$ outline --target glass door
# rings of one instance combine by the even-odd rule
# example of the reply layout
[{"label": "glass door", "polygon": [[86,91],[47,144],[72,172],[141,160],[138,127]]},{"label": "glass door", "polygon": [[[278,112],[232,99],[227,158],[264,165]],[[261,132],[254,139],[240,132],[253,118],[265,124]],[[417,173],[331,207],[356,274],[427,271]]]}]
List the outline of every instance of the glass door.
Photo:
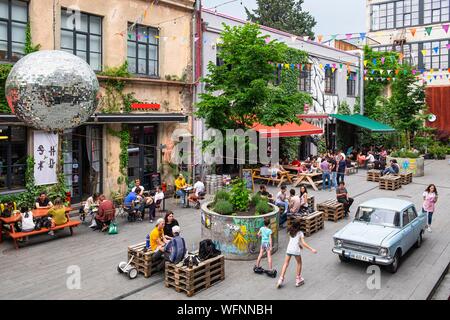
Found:
[{"label": "glass door", "polygon": [[142,184],[146,190],[152,189],[156,186],[152,186],[151,179],[151,175],[157,172],[157,160],[156,139],[157,135],[156,126],[130,126],[130,142],[128,152],[129,156],[128,177],[131,185],[135,179],[140,179]]},{"label": "glass door", "polygon": [[72,203],[82,202],[83,189],[82,186],[82,151],[82,145],[81,136],[73,134],[73,131],[68,131],[70,132],[65,133],[64,138],[63,151],[64,149],[64,171],[68,188],[71,193]]}]

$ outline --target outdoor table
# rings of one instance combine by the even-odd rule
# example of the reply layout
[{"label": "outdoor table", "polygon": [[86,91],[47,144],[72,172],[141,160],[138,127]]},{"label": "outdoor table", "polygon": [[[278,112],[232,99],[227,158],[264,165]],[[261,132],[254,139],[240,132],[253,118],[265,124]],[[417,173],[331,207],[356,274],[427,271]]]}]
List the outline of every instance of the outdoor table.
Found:
[{"label": "outdoor table", "polygon": [[253,179],[258,179],[267,180],[270,184],[271,180],[274,186],[275,181],[279,182],[278,187],[280,187],[284,181],[288,181],[291,185],[292,184],[292,180],[289,174],[289,171],[278,171],[277,174],[277,178],[273,178],[272,176],[261,176],[261,170],[259,169],[253,169],[252,173]]},{"label": "outdoor table", "polygon": [[297,178],[293,187],[297,187],[299,185],[303,182],[303,183],[311,185],[314,189],[315,191],[319,191],[318,186],[321,182],[322,184],[322,180],[318,181],[314,181],[314,178],[323,176],[322,175],[322,173],[317,173],[319,172],[315,173],[300,173]]},{"label": "outdoor table", "polygon": [[[2,242],[2,237],[3,225],[9,225],[9,231],[10,229],[15,227],[13,225],[17,222],[21,220],[21,215],[20,213],[16,213],[10,217],[4,218],[6,217],[0,217],[0,242]],[[38,208],[40,209],[35,209],[31,210],[33,215],[33,218],[38,218],[47,216],[50,209],[51,208]],[[66,215],[73,209],[69,207],[65,207]]]},{"label": "outdoor table", "polygon": [[189,203],[189,194],[192,193],[193,189],[195,189],[191,186],[187,186],[187,187],[182,188],[186,193],[186,208],[190,208]]}]

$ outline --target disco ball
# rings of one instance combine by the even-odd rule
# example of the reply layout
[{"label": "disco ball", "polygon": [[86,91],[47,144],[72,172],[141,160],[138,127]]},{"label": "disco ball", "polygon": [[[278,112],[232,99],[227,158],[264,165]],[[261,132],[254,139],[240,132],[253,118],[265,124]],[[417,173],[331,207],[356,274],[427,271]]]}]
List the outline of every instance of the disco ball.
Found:
[{"label": "disco ball", "polygon": [[12,69],[6,81],[5,90],[8,103],[12,111],[18,118],[31,127],[48,131],[58,131],[76,127],[85,122],[92,116],[96,109],[98,102],[97,96],[99,89],[99,85],[96,75],[85,61],[75,55],[62,51],[54,51],[48,50],[28,54],[17,62]]}]

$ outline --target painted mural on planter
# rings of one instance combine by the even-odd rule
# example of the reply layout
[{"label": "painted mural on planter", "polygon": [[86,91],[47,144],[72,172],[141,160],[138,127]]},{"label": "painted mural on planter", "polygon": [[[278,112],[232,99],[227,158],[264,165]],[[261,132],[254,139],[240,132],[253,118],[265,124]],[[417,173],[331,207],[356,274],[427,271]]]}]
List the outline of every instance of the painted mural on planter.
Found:
[{"label": "painted mural on planter", "polygon": [[264,226],[264,219],[269,217],[272,231],[273,253],[278,249],[278,207],[271,213],[259,216],[245,217],[220,215],[209,210],[205,203],[202,207],[201,213],[202,235],[202,239],[211,239],[215,245],[217,249],[221,250],[224,255],[227,259],[244,260],[249,260],[256,259],[259,253],[260,243],[260,239],[257,235],[260,228]]}]

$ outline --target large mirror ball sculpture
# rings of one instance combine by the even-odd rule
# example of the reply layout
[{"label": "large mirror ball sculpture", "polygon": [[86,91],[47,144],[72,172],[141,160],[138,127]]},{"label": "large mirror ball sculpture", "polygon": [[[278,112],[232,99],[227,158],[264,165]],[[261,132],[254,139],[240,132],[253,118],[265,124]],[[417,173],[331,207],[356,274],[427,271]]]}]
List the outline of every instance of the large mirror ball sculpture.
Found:
[{"label": "large mirror ball sculpture", "polygon": [[62,51],[46,50],[28,54],[16,63],[12,69],[6,81],[5,90],[8,103],[13,113],[26,124],[34,128],[49,131],[61,131],[65,129],[74,128],[87,121],[95,112],[98,102],[99,83],[95,74],[89,65],[82,59],[72,54]]}]

